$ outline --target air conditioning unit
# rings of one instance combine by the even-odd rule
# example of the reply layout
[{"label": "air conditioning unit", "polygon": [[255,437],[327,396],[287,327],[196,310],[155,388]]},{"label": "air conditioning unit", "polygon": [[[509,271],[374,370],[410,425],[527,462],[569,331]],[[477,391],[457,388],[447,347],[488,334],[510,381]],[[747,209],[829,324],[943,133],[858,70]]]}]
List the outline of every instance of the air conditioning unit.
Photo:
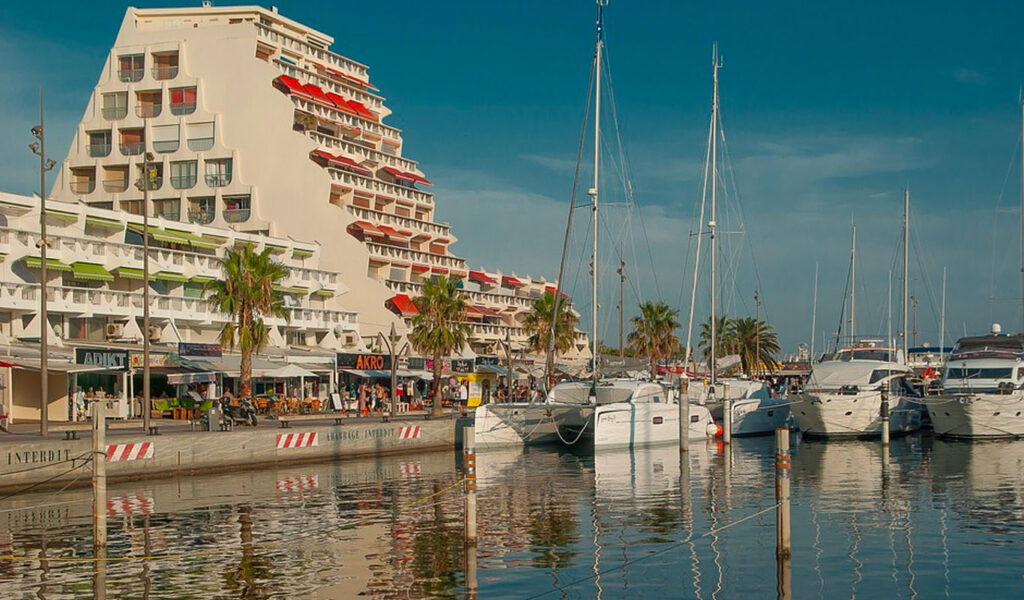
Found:
[{"label": "air conditioning unit", "polygon": [[124,333],[124,324],[118,323],[107,323],[106,326],[106,337],[109,339],[118,339],[123,337]]},{"label": "air conditioning unit", "polygon": [[162,331],[161,327],[152,325],[148,329],[147,335],[150,341],[156,341],[161,337]]}]

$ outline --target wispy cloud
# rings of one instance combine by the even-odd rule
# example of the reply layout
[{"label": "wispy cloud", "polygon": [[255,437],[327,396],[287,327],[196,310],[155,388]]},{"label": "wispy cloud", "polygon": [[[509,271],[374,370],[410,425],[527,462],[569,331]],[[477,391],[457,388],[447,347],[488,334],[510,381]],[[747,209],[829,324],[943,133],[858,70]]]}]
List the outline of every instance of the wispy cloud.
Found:
[{"label": "wispy cloud", "polygon": [[984,86],[989,83],[989,78],[981,73],[977,71],[967,68],[960,68],[953,72],[954,79],[962,84],[969,85]]},{"label": "wispy cloud", "polygon": [[521,154],[516,157],[522,160],[552,171],[563,173],[571,173],[574,171],[576,164],[574,160],[566,157],[561,156],[538,154]]}]

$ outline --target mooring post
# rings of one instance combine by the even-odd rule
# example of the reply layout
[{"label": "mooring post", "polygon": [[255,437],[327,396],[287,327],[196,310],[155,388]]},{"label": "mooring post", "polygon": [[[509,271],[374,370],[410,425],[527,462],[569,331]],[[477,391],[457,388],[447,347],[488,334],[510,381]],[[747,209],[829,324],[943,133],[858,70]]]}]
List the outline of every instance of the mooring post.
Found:
[{"label": "mooring post", "polygon": [[884,451],[887,455],[890,442],[890,421],[889,396],[888,383],[883,385],[881,393],[881,403],[880,407],[881,425],[881,438]]},{"label": "mooring post", "polygon": [[778,599],[791,599],[791,553],[790,488],[791,460],[789,437],[789,430],[785,428],[776,429],[776,494],[777,506],[776,510],[777,522],[777,585]]},{"label": "mooring post", "polygon": [[726,395],[723,399],[723,444],[731,444],[732,430],[732,420],[731,401]]},{"label": "mooring post", "polygon": [[475,426],[466,424],[463,429],[463,465],[465,476],[465,541],[467,546],[476,546],[477,540],[476,489],[477,483],[476,477],[475,450]]},{"label": "mooring post", "polygon": [[689,404],[687,394],[686,378],[680,377],[679,382],[678,408],[679,418],[679,446],[680,452],[685,453],[689,451]]},{"label": "mooring post", "polygon": [[93,479],[93,509],[94,551],[97,556],[105,552],[107,544],[107,510],[106,487],[106,445],[105,440],[106,418],[106,400],[93,401],[92,408],[92,430],[93,452],[92,457]]}]

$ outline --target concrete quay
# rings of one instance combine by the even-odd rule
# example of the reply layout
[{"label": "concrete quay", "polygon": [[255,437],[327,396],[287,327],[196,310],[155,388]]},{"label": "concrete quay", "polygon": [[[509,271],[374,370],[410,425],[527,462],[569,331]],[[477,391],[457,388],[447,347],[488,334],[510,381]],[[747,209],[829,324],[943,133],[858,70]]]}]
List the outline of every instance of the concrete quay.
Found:
[{"label": "concrete quay", "polygon": [[[432,450],[451,450],[457,445],[457,420],[454,415],[430,419],[415,415],[393,418],[386,422],[378,418],[350,418],[336,422],[330,414],[321,419],[294,421],[285,429],[275,420],[261,420],[257,428],[240,426],[230,431],[194,431],[188,423],[177,422],[160,428],[160,435],[146,435],[141,427],[125,429],[126,424],[110,421],[106,441],[107,453],[106,460],[107,476],[112,480],[138,479],[171,475],[244,469],[277,464],[333,460],[351,457],[413,453]],[[88,485],[91,468],[84,464],[93,450],[89,431],[79,433],[79,439],[66,440],[60,431],[44,437],[32,434],[23,426],[6,433],[0,433],[0,490],[35,485]]]}]

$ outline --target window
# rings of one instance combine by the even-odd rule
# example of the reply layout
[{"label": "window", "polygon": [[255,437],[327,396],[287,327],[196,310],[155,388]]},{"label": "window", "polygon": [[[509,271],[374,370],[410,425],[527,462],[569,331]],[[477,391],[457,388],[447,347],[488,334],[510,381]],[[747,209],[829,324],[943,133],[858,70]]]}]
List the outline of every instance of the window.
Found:
[{"label": "window", "polygon": [[109,129],[105,131],[89,132],[88,137],[87,153],[91,157],[104,157],[109,155],[111,150],[111,133]]},{"label": "window", "polygon": [[207,197],[189,198],[188,217],[189,222],[203,225],[211,223],[215,216],[215,198],[211,196]]},{"label": "window", "polygon": [[121,200],[121,210],[133,215],[142,215],[142,208],[143,204],[141,199],[134,199],[130,200]]},{"label": "window", "polygon": [[233,196],[223,196],[224,208],[223,214],[224,220],[230,223],[234,223],[247,221],[250,216],[250,204],[251,200],[249,195],[237,195]]},{"label": "window", "polygon": [[987,379],[991,380],[1000,379],[1012,379],[1013,375],[1013,368],[950,368],[947,370],[946,379]]},{"label": "window", "polygon": [[143,180],[148,181],[148,189],[152,191],[162,188],[162,163],[149,163],[149,169],[148,173],[144,172],[144,165],[140,164],[136,165],[137,176],[136,179],[136,187],[141,190],[143,189]]},{"label": "window", "polygon": [[170,125],[155,125],[152,127],[153,149],[159,153],[168,153],[177,151],[180,145],[179,132],[179,128],[178,124],[172,124]]},{"label": "window", "polygon": [[186,115],[194,112],[196,108],[196,95],[197,89],[194,85],[193,87],[173,88],[169,90],[170,100],[170,110],[173,115]]},{"label": "window", "polygon": [[135,54],[133,55],[124,55],[119,57],[119,77],[121,82],[138,82],[143,78],[145,66],[144,54]]},{"label": "window", "polygon": [[71,191],[76,194],[87,194],[92,192],[95,188],[95,167],[84,167],[82,168],[71,168],[71,174],[72,178],[70,183]]},{"label": "window", "polygon": [[133,128],[131,129],[120,129],[120,150],[123,155],[141,155],[145,146],[144,128]]},{"label": "window", "polygon": [[168,199],[158,199],[153,201],[153,209],[155,215],[169,220],[180,221],[180,200],[177,198],[170,198]]},{"label": "window", "polygon": [[214,122],[203,122],[201,123],[191,123],[187,125],[188,141],[188,146],[190,150],[197,151],[203,151],[208,150],[214,146]]},{"label": "window", "polygon": [[128,165],[120,166],[107,166],[103,167],[103,185],[104,191],[111,193],[118,193],[126,191],[128,184]]},{"label": "window", "polygon": [[176,189],[190,189],[195,186],[197,179],[197,160],[190,160],[188,161],[176,161],[170,163],[170,174],[172,187]]},{"label": "window", "polygon": [[222,187],[227,185],[231,182],[232,176],[232,159],[229,158],[225,159],[205,160],[205,180],[207,185],[211,187]]},{"label": "window", "polygon": [[141,91],[136,92],[136,115],[142,118],[149,118],[158,116],[162,110],[162,94],[160,90]]},{"label": "window", "polygon": [[392,281],[406,281],[405,270],[400,268],[391,268],[388,279]]},{"label": "window", "polygon": [[172,52],[154,53],[153,57],[154,63],[152,75],[157,80],[163,80],[172,79],[177,76],[179,68],[178,61],[178,51]]},{"label": "window", "polygon": [[110,120],[119,120],[124,118],[127,114],[127,92],[117,92],[113,93],[104,93],[102,99],[102,114],[105,119]]}]

